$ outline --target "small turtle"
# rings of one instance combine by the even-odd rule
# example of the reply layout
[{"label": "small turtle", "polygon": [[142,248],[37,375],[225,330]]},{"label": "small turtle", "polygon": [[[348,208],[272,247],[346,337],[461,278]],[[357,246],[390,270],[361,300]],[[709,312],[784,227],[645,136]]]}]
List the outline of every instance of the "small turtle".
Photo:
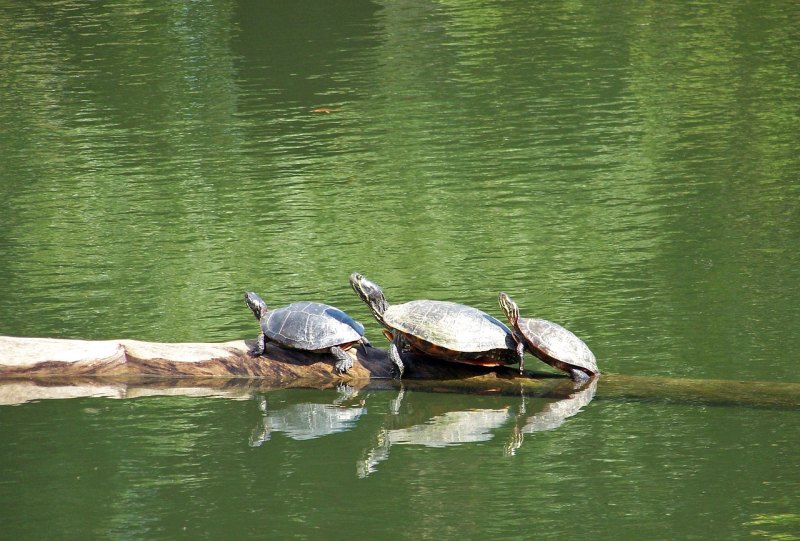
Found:
[{"label": "small turtle", "polygon": [[419,300],[397,305],[389,305],[380,287],[356,272],[350,275],[350,282],[354,290],[369,307],[375,317],[385,328],[384,334],[390,340],[389,355],[395,374],[402,377],[405,365],[402,354],[410,349],[432,357],[450,361],[487,366],[497,366],[516,363],[519,359],[512,334],[508,327],[493,317],[475,308],[451,302],[427,300]]},{"label": "small turtle", "polygon": [[[517,342],[517,350],[521,359],[525,349],[546,363],[569,374],[574,381],[585,381],[600,373],[594,355],[585,343],[570,331],[559,325],[550,321],[539,319],[520,318],[517,304],[505,293],[501,292],[498,299],[501,308],[506,315],[513,330],[514,337]],[[520,372],[524,364],[520,361]]]},{"label": "small turtle", "polygon": [[254,356],[263,355],[267,341],[271,341],[287,348],[322,353],[331,353],[337,359],[335,370],[339,373],[345,373],[354,365],[346,350],[358,344],[370,345],[364,334],[364,327],[344,312],[334,307],[321,303],[305,301],[298,302],[269,311],[265,301],[254,292],[245,292],[244,300],[260,323],[262,332],[259,336],[257,344],[249,353]]}]

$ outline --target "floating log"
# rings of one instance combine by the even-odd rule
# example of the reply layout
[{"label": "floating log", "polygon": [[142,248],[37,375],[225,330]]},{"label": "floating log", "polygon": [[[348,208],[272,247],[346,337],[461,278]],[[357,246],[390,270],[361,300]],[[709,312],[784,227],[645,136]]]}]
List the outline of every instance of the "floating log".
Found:
[{"label": "floating log", "polygon": [[[93,395],[127,397],[145,394],[180,394],[246,396],[255,391],[294,387],[331,388],[344,383],[359,388],[366,386],[390,388],[400,386],[436,391],[517,394],[558,397],[573,392],[577,387],[567,378],[557,374],[527,372],[521,376],[516,369],[505,367],[496,369],[417,358],[401,382],[392,380],[387,352],[380,348],[360,347],[349,350],[355,365],[345,375],[335,374],[333,356],[289,350],[268,343],[264,356],[252,357],[247,353],[255,342],[242,340],[220,343],[156,343],[131,340],[94,341],[0,336],[0,395],[0,403],[13,402],[15,393],[47,395],[48,388],[54,397]],[[600,377],[596,399],[639,400],[695,404],[734,405],[800,409],[800,384],[628,376],[607,374]]]}]

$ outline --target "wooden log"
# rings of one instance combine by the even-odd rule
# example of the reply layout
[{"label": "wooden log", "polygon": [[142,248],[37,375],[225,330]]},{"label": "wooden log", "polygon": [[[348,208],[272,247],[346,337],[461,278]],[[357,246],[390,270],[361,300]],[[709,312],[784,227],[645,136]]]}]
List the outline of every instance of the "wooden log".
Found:
[{"label": "wooden log", "polygon": [[[355,365],[345,374],[334,373],[334,356],[287,349],[268,343],[263,355],[254,358],[247,352],[254,346],[255,340],[242,340],[220,343],[157,343],[132,340],[113,340],[93,341],[41,338],[0,337],[0,378],[55,376],[98,376],[227,377],[264,378],[274,382],[302,379],[310,381],[345,381],[376,378],[391,378],[390,364],[386,351],[378,348],[361,346],[348,351]],[[461,377],[465,373],[474,374],[473,367],[451,363],[423,363],[416,367],[411,377],[428,379],[432,378]],[[479,368],[478,373],[489,370]]]},{"label": "wooden log", "polygon": [[[372,386],[395,387],[402,383],[391,379],[390,364],[385,350],[372,347],[350,349],[355,365],[346,375],[334,373],[332,356],[288,350],[268,343],[265,355],[255,358],[247,354],[254,341],[235,341],[220,343],[155,343],[132,340],[87,341],[43,338],[0,337],[0,383],[8,389],[8,385],[16,384],[30,391],[32,386],[50,388],[58,395],[70,396],[77,393],[74,386],[96,387],[89,394],[128,396],[131,388],[152,389],[158,394],[168,392],[206,394],[220,393],[246,396],[253,391],[293,387],[329,388],[344,383],[357,387]],[[600,377],[596,399],[663,401],[692,404],[739,405],[754,407],[800,408],[800,383],[747,382],[645,377],[606,374]],[[405,387],[436,391],[517,394],[560,397],[575,391],[576,387],[569,379],[556,374],[527,372],[522,376],[513,368],[494,369],[432,360],[417,359],[402,381]]]},{"label": "wooden log", "polygon": [[[345,374],[336,374],[333,355],[291,350],[268,343],[263,355],[254,358],[248,352],[254,346],[255,340],[242,340],[220,343],[158,343],[129,340],[92,341],[42,338],[0,337],[0,379],[87,376],[126,378],[135,376],[182,377],[214,377],[264,379],[275,385],[284,385],[297,379],[309,384],[352,382],[356,380],[391,379],[391,366],[386,349],[361,346],[347,350],[355,365]],[[521,377],[517,371],[509,368],[495,369],[412,357],[413,368],[409,369],[404,379],[468,381],[471,377],[523,381],[534,386],[538,380],[529,376]]]},{"label": "wooden log", "polygon": [[[115,340],[93,341],[39,338],[0,337],[0,378],[56,376],[159,376],[182,377],[189,376],[208,377],[212,376],[266,378],[276,382],[300,378],[329,380],[336,378],[331,356],[288,350],[268,343],[264,356],[252,357],[248,353],[254,342],[241,340],[222,343],[156,343],[131,340]],[[376,348],[362,348],[356,353],[349,351],[355,360],[354,368],[342,379],[352,379],[389,376],[388,363],[382,364],[383,356]]]}]

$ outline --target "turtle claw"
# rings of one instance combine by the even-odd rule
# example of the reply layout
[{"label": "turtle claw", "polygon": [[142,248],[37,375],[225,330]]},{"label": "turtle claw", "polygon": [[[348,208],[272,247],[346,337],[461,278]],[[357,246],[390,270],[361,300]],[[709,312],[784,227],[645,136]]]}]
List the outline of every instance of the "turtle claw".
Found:
[{"label": "turtle claw", "polygon": [[258,357],[263,355],[264,353],[264,348],[259,346],[256,346],[248,350],[248,354],[252,357]]},{"label": "turtle claw", "polygon": [[338,374],[344,374],[353,367],[353,360],[342,348],[335,346],[330,349],[331,354],[337,359],[337,361],[334,366],[335,372]]},{"label": "turtle claw", "polygon": [[344,374],[348,372],[352,368],[353,364],[352,359],[347,361],[339,361],[335,363],[335,370],[337,374]]},{"label": "turtle claw", "polygon": [[403,374],[404,370],[402,366],[393,364],[391,368],[391,372],[393,380],[394,379],[402,379]]},{"label": "turtle claw", "polygon": [[253,357],[258,357],[264,354],[266,347],[266,338],[262,332],[257,340],[256,345],[248,351],[248,354]]}]

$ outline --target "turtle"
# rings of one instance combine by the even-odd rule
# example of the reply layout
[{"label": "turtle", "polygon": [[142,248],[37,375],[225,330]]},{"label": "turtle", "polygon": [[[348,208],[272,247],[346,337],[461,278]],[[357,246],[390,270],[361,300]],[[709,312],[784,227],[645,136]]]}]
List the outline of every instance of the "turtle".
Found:
[{"label": "turtle", "polygon": [[267,341],[271,341],[284,347],[292,349],[322,353],[330,353],[336,358],[335,369],[337,373],[346,373],[353,365],[353,361],[345,351],[358,344],[370,345],[364,334],[364,327],[342,310],[326,304],[308,301],[296,302],[280,308],[269,310],[264,300],[254,292],[245,292],[244,300],[260,323],[262,331],[255,346],[249,353],[253,356],[263,355]]},{"label": "turtle", "polygon": [[[569,374],[574,381],[586,381],[600,373],[596,363],[595,356],[583,341],[570,331],[558,324],[544,319],[520,318],[518,306],[508,294],[500,292],[498,298],[499,303],[513,330],[513,334],[517,344],[518,355],[522,357],[525,349],[546,363]],[[520,361],[520,372],[524,364]]]},{"label": "turtle", "polygon": [[404,354],[411,350],[442,360],[486,366],[498,366],[517,363],[519,359],[513,335],[507,326],[487,313],[472,307],[452,302],[429,300],[417,300],[401,304],[389,305],[380,287],[355,271],[350,277],[351,286],[368,306],[378,322],[385,326],[384,335],[391,341],[389,356],[394,374],[401,378],[405,368]]}]

